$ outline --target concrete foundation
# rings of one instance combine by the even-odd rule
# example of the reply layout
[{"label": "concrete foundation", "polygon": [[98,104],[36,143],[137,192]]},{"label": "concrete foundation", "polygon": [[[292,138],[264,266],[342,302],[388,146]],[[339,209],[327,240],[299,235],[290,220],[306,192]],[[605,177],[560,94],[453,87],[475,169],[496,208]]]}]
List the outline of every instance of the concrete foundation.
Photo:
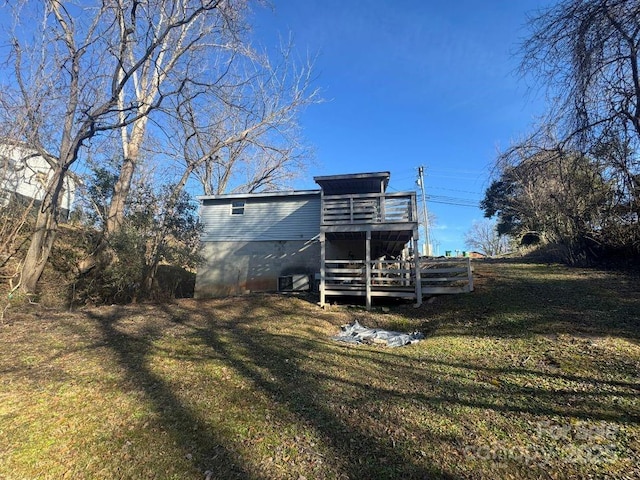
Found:
[{"label": "concrete foundation", "polygon": [[320,271],[320,243],[316,240],[308,241],[283,240],[279,241],[219,242],[204,242],[201,252],[207,263],[198,267],[194,298],[206,298],[245,294],[252,292],[277,292],[279,276],[295,274],[308,274],[312,281],[315,274]]}]

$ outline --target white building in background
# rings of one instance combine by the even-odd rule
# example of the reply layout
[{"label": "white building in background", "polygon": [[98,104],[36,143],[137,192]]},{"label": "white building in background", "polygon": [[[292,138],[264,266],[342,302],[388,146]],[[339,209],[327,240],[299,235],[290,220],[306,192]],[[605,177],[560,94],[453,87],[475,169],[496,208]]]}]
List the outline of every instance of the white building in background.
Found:
[{"label": "white building in background", "polygon": [[[46,160],[35,151],[23,144],[5,142],[0,144],[0,206],[7,206],[12,199],[25,202],[35,201],[36,206],[42,201],[46,191],[46,187],[53,174],[53,170]],[[67,176],[62,194],[61,207],[63,215],[68,216],[75,198],[76,183],[71,177]]]}]

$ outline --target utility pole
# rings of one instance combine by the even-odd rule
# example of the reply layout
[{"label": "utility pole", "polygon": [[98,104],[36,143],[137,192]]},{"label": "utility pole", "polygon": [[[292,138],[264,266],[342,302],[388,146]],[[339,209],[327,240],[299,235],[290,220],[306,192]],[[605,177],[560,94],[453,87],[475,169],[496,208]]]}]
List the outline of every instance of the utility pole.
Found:
[{"label": "utility pole", "polygon": [[431,256],[431,247],[429,229],[429,223],[428,214],[424,184],[424,167],[420,166],[418,169],[418,183],[421,189],[423,206],[424,219],[423,224],[425,229],[426,251],[426,256]]}]

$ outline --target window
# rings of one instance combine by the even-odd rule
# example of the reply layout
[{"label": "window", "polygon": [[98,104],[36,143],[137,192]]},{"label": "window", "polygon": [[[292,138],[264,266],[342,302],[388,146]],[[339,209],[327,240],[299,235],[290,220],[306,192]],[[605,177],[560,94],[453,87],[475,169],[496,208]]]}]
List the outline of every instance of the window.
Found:
[{"label": "window", "polygon": [[245,206],[245,202],[243,201],[233,201],[231,205],[231,214],[234,215],[243,215],[244,213]]}]

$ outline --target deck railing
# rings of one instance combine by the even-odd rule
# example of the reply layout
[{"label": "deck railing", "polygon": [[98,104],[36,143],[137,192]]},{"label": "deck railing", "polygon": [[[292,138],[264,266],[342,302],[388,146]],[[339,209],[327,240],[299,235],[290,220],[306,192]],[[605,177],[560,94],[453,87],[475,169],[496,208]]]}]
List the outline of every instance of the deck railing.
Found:
[{"label": "deck railing", "polygon": [[[371,284],[372,287],[391,287],[395,286],[412,287],[415,285],[415,270],[411,261],[407,260],[402,261],[394,260],[370,260]],[[338,286],[345,289],[350,290],[362,288],[366,285],[366,262],[362,260],[325,260],[325,282],[327,286]]]},{"label": "deck railing", "polygon": [[473,281],[471,260],[467,257],[449,257],[451,258],[431,259],[421,259],[420,264],[421,290],[423,295],[436,294],[448,294],[465,293],[473,291]]},{"label": "deck railing", "polygon": [[398,223],[408,223],[417,221],[415,195],[403,193],[391,194],[361,194],[324,196],[322,207],[322,225],[328,225]]},{"label": "deck railing", "polygon": [[[469,258],[448,258],[446,259],[421,259],[420,264],[421,291],[423,295],[461,293],[473,291],[472,265]],[[370,288],[374,291],[401,291],[415,289],[415,266],[413,260],[372,260],[369,265],[370,277]],[[363,260],[325,260],[325,289],[332,291],[343,291],[346,295],[365,290],[367,283],[367,263]]]},{"label": "deck railing", "polygon": [[366,282],[366,262],[362,260],[325,260],[325,284],[329,289],[339,285],[344,290],[357,290],[364,289]]}]

